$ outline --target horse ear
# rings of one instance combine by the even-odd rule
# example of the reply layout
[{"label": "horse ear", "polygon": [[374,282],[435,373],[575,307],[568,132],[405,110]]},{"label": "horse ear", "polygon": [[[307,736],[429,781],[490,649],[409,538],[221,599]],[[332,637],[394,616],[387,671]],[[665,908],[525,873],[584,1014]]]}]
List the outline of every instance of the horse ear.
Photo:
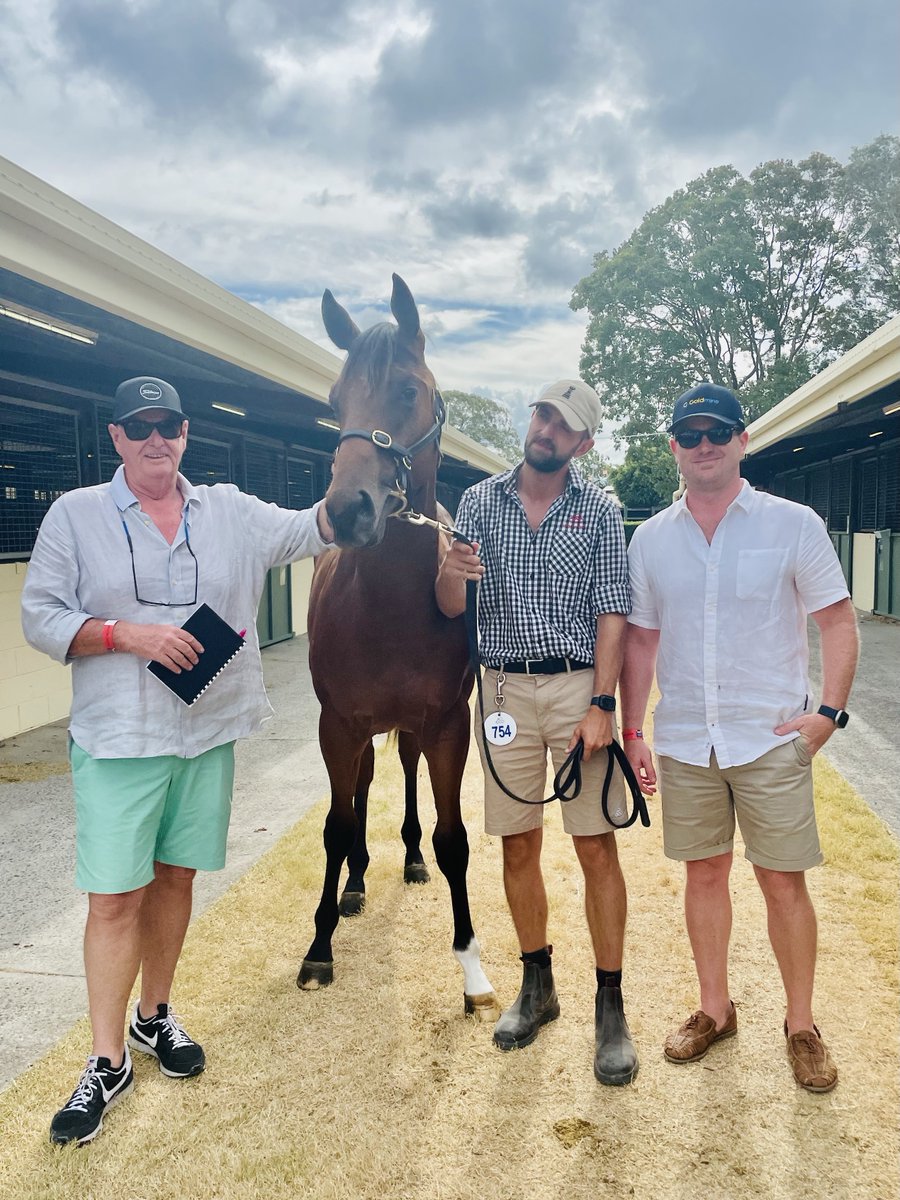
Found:
[{"label": "horse ear", "polygon": [[418,311],[410,289],[399,275],[394,272],[392,276],[393,284],[391,303],[391,310],[405,340],[412,341],[422,338]]},{"label": "horse ear", "polygon": [[326,289],[323,295],[321,308],[324,325],[330,339],[335,345],[344,350],[348,350],[353,342],[359,334],[359,329],[347,312],[334,298],[330,290]]}]

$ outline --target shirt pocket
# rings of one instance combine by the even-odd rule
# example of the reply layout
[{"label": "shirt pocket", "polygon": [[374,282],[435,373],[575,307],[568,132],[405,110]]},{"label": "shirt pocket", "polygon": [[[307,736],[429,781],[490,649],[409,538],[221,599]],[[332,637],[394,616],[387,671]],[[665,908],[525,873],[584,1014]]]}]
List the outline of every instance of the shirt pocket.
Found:
[{"label": "shirt pocket", "polygon": [[774,600],[786,565],[788,552],[786,548],[768,549],[740,550],[738,555],[736,579],[736,595],[740,600]]},{"label": "shirt pocket", "polygon": [[591,540],[582,533],[563,533],[554,538],[548,554],[548,569],[551,574],[558,577],[566,577],[578,575],[584,575],[588,572],[591,549]]}]

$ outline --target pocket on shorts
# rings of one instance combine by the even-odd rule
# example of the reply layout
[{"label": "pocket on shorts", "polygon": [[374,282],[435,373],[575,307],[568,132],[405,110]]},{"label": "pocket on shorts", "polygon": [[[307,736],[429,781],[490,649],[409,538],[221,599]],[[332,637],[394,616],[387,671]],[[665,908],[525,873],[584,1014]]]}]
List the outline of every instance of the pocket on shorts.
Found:
[{"label": "pocket on shorts", "polygon": [[812,761],[812,755],[802,734],[792,741],[792,745],[799,762],[804,766],[809,766]]}]

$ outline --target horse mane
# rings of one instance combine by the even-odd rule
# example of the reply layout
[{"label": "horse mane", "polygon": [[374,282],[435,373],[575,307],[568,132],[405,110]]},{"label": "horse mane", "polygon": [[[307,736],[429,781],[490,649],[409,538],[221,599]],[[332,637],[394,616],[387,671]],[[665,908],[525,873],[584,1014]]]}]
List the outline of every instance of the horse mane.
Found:
[{"label": "horse mane", "polygon": [[370,391],[378,390],[386,384],[394,361],[396,342],[397,327],[390,322],[382,322],[371,327],[357,336],[351,344],[342,374],[363,372]]}]

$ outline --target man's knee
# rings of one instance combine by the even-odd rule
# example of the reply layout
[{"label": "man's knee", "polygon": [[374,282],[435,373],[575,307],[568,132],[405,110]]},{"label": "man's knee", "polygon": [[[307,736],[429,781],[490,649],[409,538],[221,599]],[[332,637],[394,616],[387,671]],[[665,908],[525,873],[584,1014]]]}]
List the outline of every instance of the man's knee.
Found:
[{"label": "man's knee", "polygon": [[507,871],[516,872],[532,867],[540,862],[542,839],[542,828],[537,828],[520,833],[503,836],[502,841],[504,867]]},{"label": "man's knee", "polygon": [[618,859],[616,838],[613,832],[593,835],[573,835],[573,843],[579,860],[585,873],[604,872],[617,869]]},{"label": "man's knee", "polygon": [[727,881],[733,861],[733,852],[728,852],[703,859],[689,860],[685,863],[687,880],[690,885],[697,887],[714,887]]},{"label": "man's knee", "polygon": [[125,923],[136,919],[146,888],[139,888],[131,891],[120,893],[89,893],[88,902],[88,919],[93,922],[101,922],[105,924]]},{"label": "man's knee", "polygon": [[155,881],[176,886],[187,887],[191,885],[196,873],[196,869],[155,861],[154,866]]}]

